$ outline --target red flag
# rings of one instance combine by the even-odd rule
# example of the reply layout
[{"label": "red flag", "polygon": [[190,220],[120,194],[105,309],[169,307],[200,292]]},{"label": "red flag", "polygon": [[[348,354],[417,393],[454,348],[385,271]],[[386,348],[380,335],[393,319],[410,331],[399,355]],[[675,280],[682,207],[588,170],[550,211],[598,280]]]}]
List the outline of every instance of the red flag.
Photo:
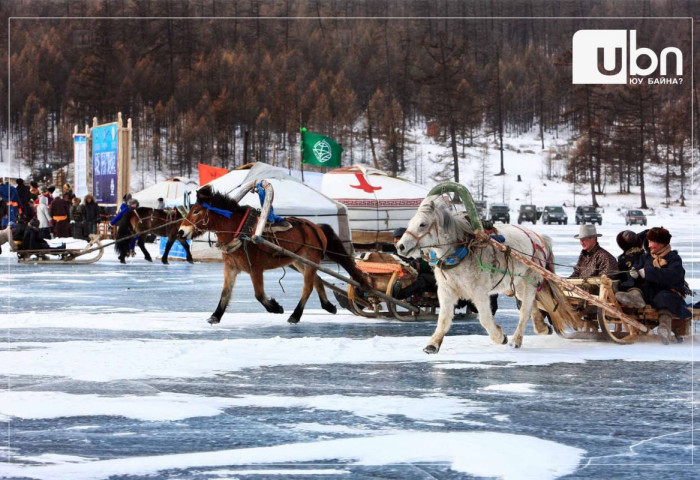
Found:
[{"label": "red flag", "polygon": [[220,177],[228,173],[228,169],[224,168],[215,167],[199,163],[198,165],[199,173],[199,181],[200,187],[210,182],[215,179]]}]

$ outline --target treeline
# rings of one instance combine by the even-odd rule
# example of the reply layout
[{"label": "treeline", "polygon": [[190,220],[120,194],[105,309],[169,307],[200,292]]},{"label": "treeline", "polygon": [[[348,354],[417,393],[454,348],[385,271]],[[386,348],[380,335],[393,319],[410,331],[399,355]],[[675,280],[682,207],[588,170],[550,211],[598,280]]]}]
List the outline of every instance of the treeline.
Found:
[{"label": "treeline", "polygon": [[[346,149],[345,163],[356,163],[360,144],[376,167],[400,173],[413,158],[408,130],[418,123],[430,124],[437,140],[449,148],[451,155],[443,160],[454,180],[460,181],[459,161],[466,147],[488,140],[503,148],[503,135],[538,128],[542,134],[563,128],[580,134],[570,154],[568,180],[589,185],[592,199],[613,185],[622,192],[641,184],[644,207],[645,166],[655,164],[667,167],[662,178],[671,199],[686,196],[691,148],[691,58],[683,57],[683,85],[581,86],[571,84],[571,41],[575,30],[609,28],[636,29],[640,45],[658,51],[671,45],[690,53],[690,21],[650,17],[693,16],[694,2],[660,1],[593,2],[586,0],[553,2],[531,1],[378,1],[330,2],[293,0],[261,1],[56,0],[3,2],[0,7],[3,19],[14,17],[0,37],[11,60],[0,63],[0,79],[9,91],[9,109],[0,109],[0,117],[6,142],[13,138],[15,155],[31,169],[65,165],[70,160],[72,127],[114,120],[117,110],[133,120],[135,159],[144,167],[192,177],[199,162],[230,168],[254,159],[279,164],[298,160],[298,133],[300,125],[336,138]],[[645,16],[636,20],[597,20],[578,17]]]}]

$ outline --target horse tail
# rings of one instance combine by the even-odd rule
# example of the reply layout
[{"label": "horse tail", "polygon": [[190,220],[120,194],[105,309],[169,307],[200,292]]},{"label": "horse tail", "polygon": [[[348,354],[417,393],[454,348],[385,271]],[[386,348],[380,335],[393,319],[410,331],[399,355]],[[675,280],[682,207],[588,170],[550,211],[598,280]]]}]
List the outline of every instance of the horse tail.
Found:
[{"label": "horse tail", "polygon": [[125,238],[135,233],[131,223],[132,211],[128,211],[121,217],[115,225],[115,235],[116,239],[115,244],[115,250],[119,255],[120,257],[124,257],[128,254],[130,241]]},{"label": "horse tail", "polygon": [[371,289],[363,272],[359,270],[355,264],[354,260],[347,251],[341,240],[330,225],[324,224],[318,224],[326,237],[327,243],[325,254],[327,258],[337,263],[349,273],[352,279],[359,283],[364,288]]}]

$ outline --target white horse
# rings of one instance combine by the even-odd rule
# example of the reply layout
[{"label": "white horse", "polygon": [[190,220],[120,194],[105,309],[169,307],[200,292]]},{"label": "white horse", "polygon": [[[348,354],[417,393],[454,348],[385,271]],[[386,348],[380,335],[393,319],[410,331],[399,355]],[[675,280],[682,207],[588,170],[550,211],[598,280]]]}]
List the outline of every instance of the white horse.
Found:
[{"label": "white horse", "polygon": [[2,251],[1,246],[6,243],[10,243],[10,249],[12,250],[13,246],[12,248],[11,242],[13,241],[12,232],[10,227],[9,225],[4,229],[0,230],[0,254]]},{"label": "white horse", "polygon": [[[490,293],[503,293],[514,294],[521,303],[519,321],[510,345],[515,348],[520,348],[526,323],[532,314],[535,333],[548,334],[551,330],[538,309],[532,310],[537,290],[544,280],[540,274],[529,266],[503,254],[486,241],[475,236],[472,226],[462,213],[451,208],[440,195],[426,197],[409,223],[406,231],[396,246],[401,255],[418,257],[422,253],[430,253],[437,281],[440,310],[437,327],[424,351],[428,353],[437,353],[445,335],[450,328],[454,314],[452,306],[461,298],[470,299],[478,310],[480,323],[487,331],[492,341],[497,344],[507,344],[507,337],[495,322],[490,308],[489,297]],[[502,243],[553,271],[553,258],[550,238],[520,227],[511,225],[498,225],[498,231],[505,239]]]}]

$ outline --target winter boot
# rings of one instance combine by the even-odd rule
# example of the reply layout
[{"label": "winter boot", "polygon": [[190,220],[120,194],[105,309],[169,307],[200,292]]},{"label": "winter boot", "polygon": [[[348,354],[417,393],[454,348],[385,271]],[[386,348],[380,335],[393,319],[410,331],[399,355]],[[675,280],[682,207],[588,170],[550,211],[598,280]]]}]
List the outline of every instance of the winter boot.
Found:
[{"label": "winter boot", "polygon": [[644,308],[646,304],[643,298],[642,292],[638,289],[634,288],[626,292],[622,291],[615,294],[616,299],[624,306],[629,306],[639,308]]},{"label": "winter boot", "polygon": [[657,332],[660,337],[663,344],[667,346],[670,342],[672,330],[672,316],[668,310],[660,310],[658,319],[659,325],[657,328]]}]

